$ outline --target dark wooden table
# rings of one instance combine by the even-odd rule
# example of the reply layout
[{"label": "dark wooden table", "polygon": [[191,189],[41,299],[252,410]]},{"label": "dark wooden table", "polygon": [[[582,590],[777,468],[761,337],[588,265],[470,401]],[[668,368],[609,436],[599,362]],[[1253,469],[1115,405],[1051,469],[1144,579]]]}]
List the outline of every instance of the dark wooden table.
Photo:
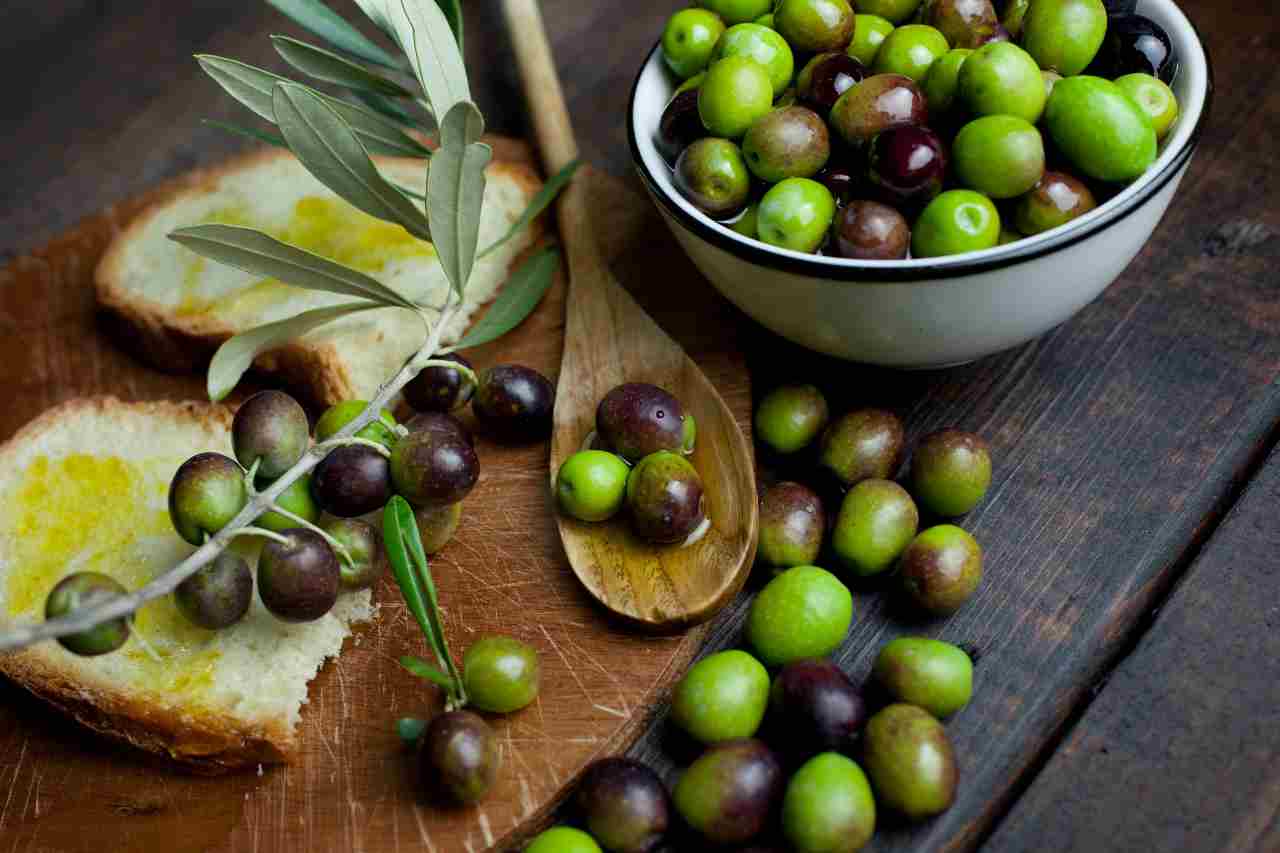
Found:
[{"label": "dark wooden table", "polygon": [[[1280,403],[1280,21],[1274,0],[1189,0],[1184,5],[1209,41],[1218,89],[1213,118],[1181,192],[1145,251],[1097,302],[1035,343],[963,368],[905,376],[806,356],[745,321],[758,391],[786,378],[817,377],[839,405],[874,404],[898,409],[914,435],[952,423],[989,437],[999,466],[989,500],[964,522],[987,548],[987,581],[976,600],[948,620],[912,624],[876,594],[859,594],[855,627],[840,661],[860,678],[884,639],[920,631],[970,645],[978,655],[975,701],[947,725],[963,767],[960,799],[946,815],[916,828],[887,825],[872,845],[875,850],[1280,850],[1280,453],[1275,450]],[[177,173],[236,151],[243,143],[197,124],[201,117],[236,119],[238,109],[198,72],[189,55],[206,50],[271,65],[266,33],[295,29],[257,1],[20,0],[0,13],[0,60],[9,89],[0,105],[0,249],[6,257],[37,246],[90,213]],[[585,156],[611,173],[630,175],[622,112],[634,72],[674,5],[549,0],[544,4]],[[521,135],[526,128],[512,59],[496,2],[468,0],[468,57],[475,92],[493,130]],[[634,751],[673,774],[679,752],[659,717]],[[716,624],[712,646],[737,643],[744,608],[740,602]]]}]

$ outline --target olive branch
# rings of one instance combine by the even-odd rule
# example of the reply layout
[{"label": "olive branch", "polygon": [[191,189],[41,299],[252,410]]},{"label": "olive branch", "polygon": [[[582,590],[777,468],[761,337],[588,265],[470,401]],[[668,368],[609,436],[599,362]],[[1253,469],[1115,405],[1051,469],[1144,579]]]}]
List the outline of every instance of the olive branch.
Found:
[{"label": "olive branch", "polygon": [[[483,318],[454,346],[443,347],[442,337],[463,306],[463,296],[475,262],[516,235],[546,209],[577,169],[576,161],[549,179],[508,231],[481,251],[477,245],[490,147],[480,140],[485,123],[471,96],[461,52],[463,29],[459,0],[356,0],[362,11],[397,44],[403,56],[389,54],[319,0],[266,0],[269,4],[334,47],[334,51],[281,35],[271,37],[278,54],[295,70],[348,91],[355,101],[330,95],[286,77],[232,59],[206,55],[195,57],[203,69],[228,93],[276,130],[272,131],[212,121],[225,130],[289,149],[315,178],[354,207],[433,243],[450,288],[442,306],[420,305],[372,277],[247,227],[208,224],[179,229],[168,236],[192,251],[223,264],[302,288],[347,297],[350,301],[313,309],[239,333],[220,345],[209,366],[206,388],[215,402],[229,394],[259,355],[337,319],[376,308],[395,308],[413,312],[424,322],[424,344],[373,396],[363,411],[325,442],[311,446],[287,472],[251,496],[239,514],[180,563],[137,590],[40,623],[17,626],[0,636],[0,652],[89,630],[105,622],[128,617],[146,603],[170,593],[201,568],[213,561],[237,535],[257,535],[252,523],[266,511],[282,511],[276,500],[338,445],[362,441],[356,437],[421,369],[431,366],[459,367],[436,357],[496,340],[519,324],[535,308],[550,285],[559,260],[552,246],[534,253],[515,270]],[[372,154],[424,159],[428,176],[421,192],[392,182],[381,174]],[[438,660],[458,682],[447,653],[428,633]],[[419,136],[435,137],[435,149],[419,141]]]}]

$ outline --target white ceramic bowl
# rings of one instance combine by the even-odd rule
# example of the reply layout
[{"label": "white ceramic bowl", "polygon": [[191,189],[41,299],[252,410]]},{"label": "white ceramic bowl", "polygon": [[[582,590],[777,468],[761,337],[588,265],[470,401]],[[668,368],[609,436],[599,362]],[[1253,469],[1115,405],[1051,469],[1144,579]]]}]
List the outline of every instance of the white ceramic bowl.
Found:
[{"label": "white ceramic bowl", "polygon": [[1187,168],[1208,111],[1212,85],[1208,57],[1194,26],[1172,0],[1140,0],[1137,10],[1166,28],[1181,66],[1173,85],[1182,111],[1156,162],[1143,176],[1095,210],[1059,228],[1005,246],[953,256],[897,261],[856,261],[781,250],[743,236],[697,211],[673,186],[672,174],[653,141],[663,110],[675,87],[656,46],[637,76],[629,107],[629,137],[636,168],[669,226],[695,265],[729,300],[766,327],[811,349],[856,361],[906,368],[934,367],[966,362],[1024,343],[1068,319],[1112,283],[1144,245],[1167,208]]}]

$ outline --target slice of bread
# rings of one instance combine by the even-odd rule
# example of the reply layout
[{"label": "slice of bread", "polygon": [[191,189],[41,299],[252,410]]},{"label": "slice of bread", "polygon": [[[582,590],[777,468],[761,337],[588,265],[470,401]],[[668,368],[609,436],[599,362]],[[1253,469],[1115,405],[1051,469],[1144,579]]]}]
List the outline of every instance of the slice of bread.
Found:
[{"label": "slice of bread", "polygon": [[[255,595],[251,609],[239,624],[215,633],[189,624],[168,596],[145,605],[137,614],[134,633],[123,648],[101,657],[79,658],[52,641],[0,656],[0,672],[93,729],[209,773],[289,759],[299,746],[295,729],[310,681],[328,658],[337,656],[353,624],[370,619],[374,611],[369,590],[342,595],[334,609],[319,621],[295,625],[273,619]],[[167,489],[173,473],[186,458],[200,451],[230,452],[231,411],[223,406],[192,403],[126,403],[110,397],[72,400],[43,413],[0,448],[0,624],[42,619],[46,594],[59,579],[74,571],[91,570],[109,574],[132,590],[175,564],[194,549],[176,535],[167,516]]]},{"label": "slice of bread", "polygon": [[[137,330],[140,354],[163,370],[184,371],[202,368],[219,343],[236,333],[310,309],[350,301],[349,297],[305,290],[260,278],[205,259],[165,237],[175,228],[212,222],[253,226],[287,242],[361,270],[422,304],[441,304],[449,287],[432,246],[396,226],[365,215],[326,189],[288,152],[270,148],[195,174],[134,219],[112,243],[96,270],[98,302]],[[340,319],[258,359],[257,368],[282,375],[284,382],[325,406],[345,399],[367,399],[423,343],[423,324],[412,313],[397,309],[380,309]],[[528,165],[497,160],[489,166],[478,242],[481,250],[500,238],[523,212],[542,182]],[[537,228],[529,228],[477,262],[465,295],[465,309],[443,338],[447,344],[460,338],[478,309],[495,296],[517,258],[538,238]],[[425,162],[411,159],[377,158],[379,169],[391,180],[412,188],[425,187]]]}]

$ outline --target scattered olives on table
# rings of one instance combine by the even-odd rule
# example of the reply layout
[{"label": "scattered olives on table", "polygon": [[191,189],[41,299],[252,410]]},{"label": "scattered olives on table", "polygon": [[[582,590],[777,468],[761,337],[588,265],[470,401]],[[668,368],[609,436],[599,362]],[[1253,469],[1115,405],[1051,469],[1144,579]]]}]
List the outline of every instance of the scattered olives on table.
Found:
[{"label": "scattered olives on table", "polygon": [[1095,208],[1096,202],[1090,189],[1082,182],[1066,173],[1051,171],[1046,171],[1036,186],[1018,199],[1014,211],[1014,223],[1021,234],[1030,236],[1059,226]]},{"label": "scattered olives on table", "polygon": [[497,438],[513,442],[530,442],[545,440],[551,433],[555,396],[555,388],[546,377],[534,369],[520,365],[498,365],[484,370],[479,377],[480,382],[471,402],[472,410],[481,426]]},{"label": "scattered olives on table", "polygon": [[574,807],[586,828],[608,853],[650,853],[660,844],[671,822],[670,798],[661,780],[654,771],[637,761],[624,758],[606,758],[594,762],[584,773],[573,799]]},{"label": "scattered olives on table", "polygon": [[497,739],[489,725],[480,716],[468,711],[448,711],[433,718],[421,736],[417,752],[420,783],[424,789],[435,791],[451,801],[461,804],[476,803],[485,796],[494,783],[502,759]]},{"label": "scattered olives on table", "polygon": [[920,609],[935,615],[944,616],[954,612],[971,596],[981,582],[982,574],[982,549],[970,534],[957,526],[944,524],[928,528],[913,539],[902,554],[898,569],[903,587],[907,595]]},{"label": "scattered olives on table", "polygon": [[[315,432],[316,443],[322,443],[330,439],[340,430],[362,413],[368,404],[366,400],[347,400],[332,406],[323,413],[316,423]],[[395,430],[396,420],[390,412],[383,409],[379,417],[356,432],[357,437],[378,442],[389,448],[393,446],[397,438]]]},{"label": "scattered olives on table", "polygon": [[524,850],[524,853],[601,853],[602,848],[598,845],[591,835],[578,829],[566,826],[557,826],[546,830],[536,836]]},{"label": "scattered olives on table", "polygon": [[745,630],[746,639],[760,660],[770,666],[780,666],[805,658],[825,656],[837,648],[847,635],[852,622],[853,608],[851,591],[833,574],[817,566],[797,566],[778,574],[756,596],[749,607]]},{"label": "scattered olives on table", "polygon": [[508,636],[487,636],[478,640],[467,649],[463,662],[463,684],[470,703],[479,710],[492,713],[508,714],[527,706],[537,697],[540,686],[540,663],[538,653],[532,646]]},{"label": "scattered olives on table", "polygon": [[763,565],[773,569],[783,569],[812,564],[819,556],[826,531],[826,517],[820,497],[808,487],[796,482],[781,482],[768,488],[760,498],[760,529],[757,559]]},{"label": "scattered olives on table", "polygon": [[794,853],[852,853],[863,848],[872,837],[876,822],[876,808],[870,785],[861,768],[849,758],[836,752],[826,752],[810,759],[790,779],[784,794],[781,819],[783,832]]},{"label": "scattered olives on table", "polygon": [[684,429],[686,417],[681,402],[664,389],[649,383],[631,382],[622,384],[609,391],[597,406],[595,418],[596,431],[600,438],[620,456],[633,462],[658,451],[680,451],[685,441]]},{"label": "scattered olives on table", "polygon": [[[66,576],[55,585],[46,599],[45,618],[51,620],[66,616],[82,608],[100,605],[127,594],[123,586],[107,575],[91,571],[80,571]],[[58,641],[68,651],[81,656],[96,656],[110,653],[124,645],[130,635],[130,621],[126,616],[100,624],[85,631],[60,637]]]},{"label": "scattered olives on table", "polygon": [[335,518],[327,520],[321,527],[323,531],[344,547],[351,560],[351,564],[339,557],[340,583],[343,588],[349,590],[371,588],[386,571],[387,563],[381,547],[380,536],[373,526],[362,520],[350,518]]},{"label": "scattered olives on table", "polygon": [[965,706],[972,696],[973,664],[967,653],[959,647],[939,640],[922,637],[899,637],[882,648],[874,664],[873,676],[885,691],[896,700],[921,707],[939,719],[949,716]]},{"label": "scattered olives on table", "polygon": [[704,490],[700,477],[691,463],[680,454],[668,451],[661,451],[642,458],[631,471],[626,485],[626,505],[633,530],[644,540],[659,544],[683,543],[706,519]]},{"label": "scattered olives on table", "polygon": [[754,422],[756,436],[768,448],[777,454],[793,454],[805,448],[822,432],[828,421],[828,404],[822,393],[814,385],[789,385],[776,388],[764,397],[756,410]]},{"label": "scattered olives on table", "polygon": [[983,439],[975,434],[953,429],[944,429],[932,433],[921,439],[913,455],[911,465],[911,487],[923,506],[937,515],[952,517],[966,514],[981,500],[990,485],[992,468],[989,447]]},{"label": "scattered olives on table", "polygon": [[583,521],[598,522],[611,518],[623,508],[630,469],[625,460],[615,454],[599,450],[584,450],[570,456],[561,466],[557,474],[555,488],[559,509],[566,514]]},{"label": "scattered olives on table", "polygon": [[251,604],[254,584],[253,575],[246,561],[238,555],[229,551],[224,551],[211,562],[202,567],[180,584],[174,592],[174,601],[178,609],[193,624],[209,630],[217,630],[228,627],[240,621],[248,611]]},{"label": "scattered olives on table", "polygon": [[242,404],[234,416],[232,426],[232,443],[236,458],[245,469],[250,469],[257,463],[256,476],[268,482],[284,473],[300,459],[310,445],[310,428],[305,411],[292,397],[280,391],[268,390],[253,395]]},{"label": "scattered olives on table", "polygon": [[[475,384],[462,372],[453,368],[433,365],[422,369],[403,389],[405,400],[416,410],[422,412],[452,412],[460,409],[470,402],[475,390]],[[459,354],[451,353],[433,359],[456,363],[472,371],[472,364]]]},{"label": "scattered olives on table", "polygon": [[911,820],[921,820],[945,811],[954,802],[959,774],[952,746],[941,723],[925,710],[909,704],[893,704],[873,715],[864,730],[862,744],[863,766],[870,779],[877,803]]},{"label": "scattered olives on table", "polygon": [[317,620],[327,614],[336,602],[340,587],[339,562],[328,542],[315,532],[301,527],[283,531],[284,541],[269,540],[263,545],[257,568],[258,593],[263,605],[278,619],[288,622],[308,622]]},{"label": "scattered olives on table", "polygon": [[676,686],[671,703],[672,721],[697,741],[708,744],[754,736],[761,725],[769,701],[770,681],[765,667],[748,653],[738,650],[728,650],[713,654],[695,663]]},{"label": "scattered olives on table", "polygon": [[768,823],[783,790],[783,772],[779,760],[763,742],[751,738],[720,743],[708,748],[681,776],[673,790],[673,800],[677,810],[688,826],[710,842],[721,844],[743,843],[759,835]]},{"label": "scattered olives on table", "polygon": [[[985,250],[1068,222],[1089,207],[1063,207],[1059,215],[1045,205],[1052,182],[1035,198],[1048,160],[1086,179],[1116,184],[1135,179],[1150,167],[1180,112],[1169,82],[1178,67],[1167,35],[1155,22],[1097,0],[881,0],[816,0],[778,0],[772,12],[746,19],[724,18],[704,71],[683,46],[673,47],[678,86],[656,129],[656,145],[674,169],[675,188],[701,212],[751,239],[789,251],[871,261],[930,258]],[[1017,229],[1003,226],[995,201],[1026,199],[1003,210],[1036,209]],[[673,15],[668,35],[687,12],[712,12],[716,3]]]},{"label": "scattered olives on table", "polygon": [[[314,470],[311,479],[311,490],[316,502],[325,512],[338,517],[357,517],[379,509],[385,505],[393,493],[392,479],[393,469],[384,455],[370,447],[362,445],[343,445],[330,451]],[[403,441],[397,443],[397,449],[404,445]]]},{"label": "scattered olives on table", "polygon": [[891,568],[916,535],[919,518],[917,507],[908,492],[896,483],[886,479],[867,479],[859,482],[846,493],[836,520],[831,542],[833,551],[845,567],[856,576],[863,577],[879,574]]},{"label": "scattered olives on table", "polygon": [[886,480],[892,477],[900,464],[904,445],[904,429],[901,420],[891,412],[879,409],[862,409],[847,413],[831,423],[824,432],[821,441],[818,460],[820,468],[846,488],[868,479]]},{"label": "scattered olives on table", "polygon": [[174,474],[168,494],[168,508],[174,528],[184,540],[193,545],[202,545],[205,538],[214,535],[231,521],[245,506],[248,500],[245,472],[236,461],[222,454],[208,452],[195,455],[182,464]]},{"label": "scattered olives on table", "polygon": [[725,29],[722,19],[714,13],[704,9],[691,8],[679,11],[669,19],[662,36],[663,55],[668,67],[682,78],[687,78],[704,70],[710,61],[715,46]]},{"label": "scattered olives on table", "polygon": [[865,721],[866,707],[861,694],[842,670],[828,659],[809,658],[795,661],[784,666],[775,678],[770,693],[769,719],[772,733],[778,741],[781,749],[792,759],[804,760],[819,753],[830,751],[847,751],[852,747]]}]

